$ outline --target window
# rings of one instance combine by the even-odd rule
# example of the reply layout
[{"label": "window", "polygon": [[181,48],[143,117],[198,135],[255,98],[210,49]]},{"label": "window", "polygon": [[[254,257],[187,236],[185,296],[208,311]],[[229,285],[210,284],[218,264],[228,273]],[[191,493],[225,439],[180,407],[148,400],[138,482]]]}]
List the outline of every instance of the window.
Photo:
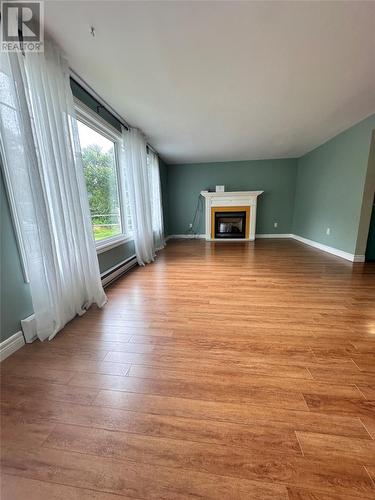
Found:
[{"label": "window", "polygon": [[[131,232],[131,223],[130,212],[127,200],[127,190],[125,181],[122,190],[120,170],[118,166],[118,157],[120,134],[109,126],[104,125],[101,120],[79,105],[77,109],[77,122],[85,177],[88,194],[93,232],[98,249],[106,249],[122,242]],[[122,209],[125,204],[125,210]]]}]

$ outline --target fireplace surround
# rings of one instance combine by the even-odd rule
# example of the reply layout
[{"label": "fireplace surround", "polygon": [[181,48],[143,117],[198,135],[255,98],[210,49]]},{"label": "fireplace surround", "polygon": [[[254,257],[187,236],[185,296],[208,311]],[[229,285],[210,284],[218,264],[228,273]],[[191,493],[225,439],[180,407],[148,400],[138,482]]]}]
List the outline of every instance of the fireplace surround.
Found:
[{"label": "fireplace surround", "polygon": [[255,237],[257,198],[263,191],[220,192],[214,192],[202,191],[201,194],[205,199],[205,239],[211,241],[253,241]]}]

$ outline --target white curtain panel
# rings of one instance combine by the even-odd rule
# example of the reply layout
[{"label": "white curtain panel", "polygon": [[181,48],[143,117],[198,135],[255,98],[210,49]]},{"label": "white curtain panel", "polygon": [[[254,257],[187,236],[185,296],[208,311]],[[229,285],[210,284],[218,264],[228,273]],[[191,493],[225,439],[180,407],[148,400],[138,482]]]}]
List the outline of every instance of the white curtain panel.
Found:
[{"label": "white curtain panel", "polygon": [[137,129],[131,128],[127,131],[123,127],[123,133],[124,153],[122,156],[122,167],[125,173],[128,189],[131,212],[134,243],[138,264],[143,266],[154,261],[155,255],[155,248],[153,235],[152,212],[152,208],[147,159],[147,146],[145,138],[141,132]]},{"label": "white curtain panel", "polygon": [[154,241],[155,248],[157,251],[165,247],[162,201],[162,195],[160,179],[160,172],[158,155],[149,148],[148,159],[149,157],[149,171],[148,169],[149,176],[151,197],[152,213],[152,222]]},{"label": "white curtain panel", "polygon": [[101,308],[105,303],[106,298],[101,282],[95,246],[92,231],[87,192],[85,184],[72,94],[70,89],[68,64],[58,49],[47,42],[45,53],[28,53],[24,55],[2,52],[1,57],[0,86],[0,122],[2,154],[5,165],[6,179],[16,212],[15,217],[25,250],[26,265],[37,326],[39,340],[52,339],[61,328],[77,314],[81,315],[94,302]]}]

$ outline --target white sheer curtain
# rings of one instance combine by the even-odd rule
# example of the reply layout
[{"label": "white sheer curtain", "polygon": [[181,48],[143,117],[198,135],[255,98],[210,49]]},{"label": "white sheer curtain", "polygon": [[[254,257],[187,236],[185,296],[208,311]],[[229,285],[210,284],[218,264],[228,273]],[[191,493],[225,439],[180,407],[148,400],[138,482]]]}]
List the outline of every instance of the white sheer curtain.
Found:
[{"label": "white sheer curtain", "polygon": [[150,188],[152,211],[152,223],[155,249],[158,250],[163,249],[165,245],[163,220],[162,199],[162,195],[160,179],[160,172],[158,155],[149,148],[148,159],[149,157],[149,174]]},{"label": "white sheer curtain", "polygon": [[139,130],[131,127],[127,132],[124,128],[123,133],[124,152],[122,166],[124,170],[127,183],[131,211],[133,234],[137,260],[139,265],[144,265],[153,261],[155,257],[155,248],[153,236],[151,199],[147,160],[147,146],[145,138]]},{"label": "white sheer curtain", "polygon": [[61,328],[77,314],[82,314],[94,302],[100,307],[106,303],[106,297],[102,287],[91,223],[72,96],[70,88],[68,64],[56,47],[46,42],[44,54],[28,53],[24,55],[2,52],[1,57],[0,88],[0,124],[2,152],[8,185],[16,208],[15,216],[23,242],[26,258],[26,265],[37,326],[38,337],[42,340],[52,339]]}]

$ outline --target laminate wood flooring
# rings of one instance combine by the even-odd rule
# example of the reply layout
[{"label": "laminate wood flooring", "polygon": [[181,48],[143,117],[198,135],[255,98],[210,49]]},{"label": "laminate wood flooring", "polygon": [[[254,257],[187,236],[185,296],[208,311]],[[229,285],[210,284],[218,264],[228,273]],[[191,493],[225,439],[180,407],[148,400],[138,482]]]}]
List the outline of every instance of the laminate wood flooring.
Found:
[{"label": "laminate wood flooring", "polygon": [[303,500],[336,500],[375,499],[375,264],[353,264],[293,241],[280,239],[241,243],[209,243],[198,240],[171,241],[153,265],[132,270],[107,289],[109,301],[102,311],[95,308],[68,324],[52,342],[28,344],[1,364],[1,436],[2,500],[111,500],[122,499]]}]

